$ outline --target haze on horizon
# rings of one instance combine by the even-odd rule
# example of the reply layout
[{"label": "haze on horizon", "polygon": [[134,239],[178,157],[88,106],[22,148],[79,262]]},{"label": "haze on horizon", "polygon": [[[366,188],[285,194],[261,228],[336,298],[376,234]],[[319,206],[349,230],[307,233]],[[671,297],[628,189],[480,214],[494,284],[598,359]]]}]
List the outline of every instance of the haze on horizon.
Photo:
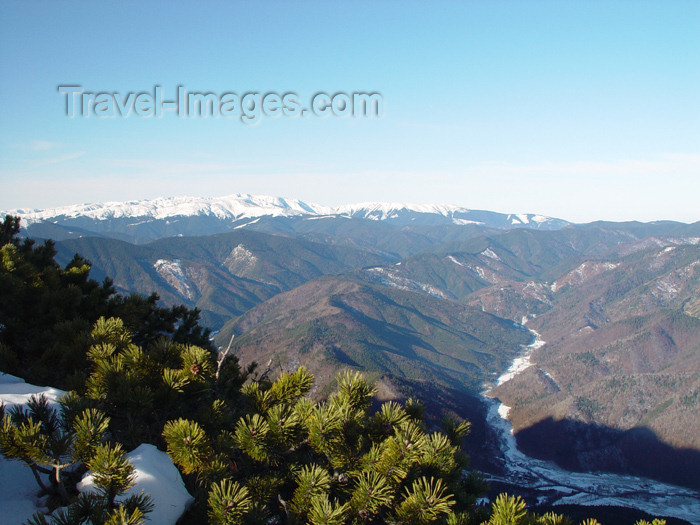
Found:
[{"label": "haze on horizon", "polygon": [[[328,206],[370,201],[441,203],[508,213],[537,213],[576,222],[599,220],[700,220],[697,203],[700,185],[700,5],[694,2],[564,2],[325,3],[236,2],[173,3],[23,3],[11,1],[0,4],[0,209],[45,208],[88,202],[118,201],[173,196],[216,196],[245,193],[287,197]],[[80,85],[87,91],[125,94],[151,91],[158,84],[169,99],[178,87],[213,93],[297,93],[305,106],[315,93],[378,92],[384,99],[383,117],[263,118],[253,126],[236,119],[163,117],[67,118],[59,85]]]}]

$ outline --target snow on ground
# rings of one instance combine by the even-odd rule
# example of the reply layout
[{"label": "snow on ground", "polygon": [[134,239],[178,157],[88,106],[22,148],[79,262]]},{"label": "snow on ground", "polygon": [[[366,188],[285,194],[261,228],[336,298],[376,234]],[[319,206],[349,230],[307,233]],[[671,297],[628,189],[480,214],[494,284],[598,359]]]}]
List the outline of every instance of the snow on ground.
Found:
[{"label": "snow on ground", "polygon": [[248,222],[235,226],[234,229],[238,229],[257,223],[260,219],[259,217]]},{"label": "snow on ground", "polygon": [[149,219],[163,219],[181,216],[214,216],[221,219],[230,219],[251,218],[263,216],[293,216],[311,214],[329,214],[333,209],[323,206],[308,204],[299,200],[248,194],[236,194],[213,198],[187,197],[175,197],[125,202],[107,202],[67,206],[41,210],[19,209],[11,213],[22,216],[24,225],[57,217],[77,218],[84,217],[99,220],[134,217],[145,217]]},{"label": "snow on ground", "polygon": [[374,280],[385,286],[406,290],[420,291],[432,296],[444,299],[449,298],[448,294],[438,288],[426,283],[421,282],[406,278],[382,267],[375,267],[364,270]]},{"label": "snow on ground", "polygon": [[481,254],[492,259],[499,261],[501,261],[500,257],[489,247],[481,252]]},{"label": "snow on ground", "polygon": [[477,221],[464,219],[456,218],[453,217],[452,220],[454,224],[459,225],[467,225],[471,224],[478,225],[485,225],[485,223],[481,221]]},{"label": "snow on ground", "polygon": [[29,468],[22,462],[15,460],[10,460],[0,457],[0,522],[4,525],[20,525],[29,519],[38,510],[48,510],[42,505],[42,501],[38,496],[39,488]]},{"label": "snow on ground", "polygon": [[621,263],[592,261],[585,261],[576,268],[566,274],[555,281],[550,287],[553,293],[565,286],[578,286],[592,278],[603,273],[614,269],[620,266]]},{"label": "snow on ground", "polygon": [[[137,495],[142,491],[150,495],[154,506],[153,511],[147,515],[149,525],[173,525],[194,500],[185,487],[179,472],[166,453],[149,444],[143,444],[127,454],[127,458],[136,470],[135,484],[121,499],[133,495]],[[89,472],[77,486],[80,491],[96,491],[92,475]]]},{"label": "snow on ground", "polygon": [[176,289],[178,293],[192,300],[194,296],[189,284],[180,260],[176,259],[172,261],[164,259],[158,259],[154,264],[154,268],[166,282]]},{"label": "snow on ground", "polygon": [[512,362],[510,366],[496,381],[496,386],[499,386],[522,372],[531,366],[532,366],[530,359],[533,352],[537,349],[542,347],[545,343],[537,332],[530,330],[534,338],[533,342],[527,346],[523,346],[523,352]]},{"label": "snow on ground", "polygon": [[[0,522],[4,525],[20,525],[31,517],[38,510],[47,510],[43,505],[43,501],[38,497],[39,487],[30,469],[23,462],[0,457],[0,508],[2,512]],[[7,408],[13,405],[26,404],[33,395],[44,394],[50,403],[56,403],[57,399],[66,392],[50,387],[43,387],[29,384],[20,378],[8,374],[0,373],[0,402]]]},{"label": "snow on ground", "polygon": [[[487,224],[482,221],[466,218],[472,211],[463,207],[445,204],[423,204],[395,202],[367,202],[331,207],[290,199],[260,195],[234,194],[220,197],[173,197],[124,202],[106,202],[74,205],[45,209],[20,209],[0,211],[2,215],[9,214],[22,216],[24,226],[41,221],[48,221],[58,218],[67,219],[86,218],[96,220],[105,220],[130,218],[143,219],[130,224],[134,226],[154,220],[186,216],[214,217],[224,220],[239,220],[266,216],[281,217],[302,217],[306,220],[334,217],[352,218],[357,217],[373,220],[387,220],[399,218],[406,212],[443,216],[456,225]],[[510,225],[540,225],[553,219],[539,215],[519,214],[506,216]],[[244,227],[253,222],[235,226]]]},{"label": "snow on ground", "polygon": [[[142,491],[151,495],[155,508],[149,515],[149,525],[173,525],[193,500],[192,496],[188,493],[178,471],[166,453],[158,450],[154,445],[142,444],[126,456],[136,469],[136,485],[129,491],[137,494]],[[38,495],[38,486],[28,466],[21,462],[0,457],[0,524],[5,525],[20,525],[29,519],[38,510],[47,511]],[[55,388],[32,385],[19,378],[0,372],[0,402],[7,406],[26,403],[32,395],[44,394],[50,402],[54,403],[64,392]],[[79,490],[93,486],[89,473],[78,486]]]},{"label": "snow on ground", "polygon": [[449,255],[448,258],[451,261],[455,264],[459,265],[460,266],[465,266],[465,265],[457,260],[451,255]]},{"label": "snow on ground", "polygon": [[66,393],[61,390],[49,387],[42,387],[28,384],[20,378],[8,374],[0,373],[0,401],[7,407],[17,404],[24,404],[28,402],[32,395],[39,395],[43,393],[50,402],[55,403],[59,397]]},{"label": "snow on ground", "polygon": [[233,248],[223,263],[229,270],[234,270],[240,274],[253,268],[254,268],[258,261],[258,258],[242,244],[239,244]]},{"label": "snow on ground", "polygon": [[398,217],[398,212],[405,211],[409,211],[421,213],[441,215],[446,217],[450,217],[455,213],[467,213],[471,210],[458,206],[443,204],[421,204],[401,202],[365,202],[355,204],[343,205],[334,209],[334,212],[340,215],[359,216],[369,219],[376,220],[384,220]]}]

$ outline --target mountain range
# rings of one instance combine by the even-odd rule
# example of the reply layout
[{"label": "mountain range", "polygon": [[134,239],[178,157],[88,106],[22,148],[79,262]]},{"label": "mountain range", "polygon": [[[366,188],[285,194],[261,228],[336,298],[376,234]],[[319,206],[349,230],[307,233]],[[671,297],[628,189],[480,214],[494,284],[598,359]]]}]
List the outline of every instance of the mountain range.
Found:
[{"label": "mountain range", "polygon": [[24,226],[30,234],[38,237],[48,235],[57,240],[94,234],[120,238],[138,243],[175,235],[207,235],[251,226],[264,218],[300,218],[304,220],[335,219],[364,219],[387,222],[396,225],[476,225],[500,228],[524,227],[539,229],[556,229],[568,225],[566,221],[533,214],[506,214],[468,209],[451,205],[429,205],[402,203],[367,203],[332,207],[310,204],[298,200],[247,194],[236,194],[218,198],[177,197],[125,202],[109,202],[68,206],[42,210],[32,209],[16,209],[2,212],[22,217]]},{"label": "mountain range", "polygon": [[[532,338],[532,329],[547,343],[532,354],[532,366],[491,391],[507,405],[519,444],[532,455],[555,460],[575,470],[597,468],[646,475],[697,487],[694,472],[700,471],[700,420],[700,223],[656,222],[574,224],[537,215],[509,215],[450,206],[372,203],[331,208],[280,198],[238,195],[217,199],[178,198],[76,206],[46,210],[19,210],[26,236],[57,239],[58,259],[65,263],[77,252],[91,261],[93,278],[111,277],[120,292],[158,293],[165,304],[184,304],[201,309],[203,322],[215,331],[215,343],[222,348],[230,347],[244,364],[254,361],[276,373],[305,364],[316,374],[319,397],[330,389],[335,371],[347,366],[363,371],[376,381],[384,399],[420,396],[425,402],[479,419],[475,401]],[[475,432],[486,443],[489,433],[475,420]],[[655,461],[643,461],[644,450],[655,450]]]}]

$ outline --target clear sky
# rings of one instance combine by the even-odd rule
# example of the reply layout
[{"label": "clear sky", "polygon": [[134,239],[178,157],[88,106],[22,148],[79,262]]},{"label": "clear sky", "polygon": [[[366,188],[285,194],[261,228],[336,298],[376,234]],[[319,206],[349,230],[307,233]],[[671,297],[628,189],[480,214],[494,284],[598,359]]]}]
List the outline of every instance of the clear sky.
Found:
[{"label": "clear sky", "polygon": [[[43,208],[69,204],[181,195],[210,196],[249,193],[290,197],[327,205],[378,200],[452,204],[504,212],[546,214],[574,221],[675,219],[690,223],[700,220],[700,2],[692,1],[554,1],[392,2],[28,2],[0,2],[0,209]],[[316,92],[378,92],[384,97],[383,117],[263,117],[253,126],[235,118],[178,117],[173,111],[158,117],[68,117],[59,85],[81,85],[85,91],[115,93],[123,97],[161,86],[165,99],[173,99],[179,85],[190,91],[222,93],[296,93],[305,108]]]}]

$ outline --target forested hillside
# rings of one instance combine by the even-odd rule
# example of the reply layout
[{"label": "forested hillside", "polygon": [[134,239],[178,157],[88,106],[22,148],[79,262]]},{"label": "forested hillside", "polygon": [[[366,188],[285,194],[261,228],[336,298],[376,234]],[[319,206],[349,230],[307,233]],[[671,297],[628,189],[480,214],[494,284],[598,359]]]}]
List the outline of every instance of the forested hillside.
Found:
[{"label": "forested hillside", "polygon": [[[46,496],[52,515],[36,514],[27,523],[141,524],[153,509],[149,494],[120,498],[133,483],[134,469],[124,452],[140,443],[153,443],[167,450],[197,500],[184,519],[187,523],[242,524],[282,523],[337,524],[377,523],[412,524],[462,524],[569,523],[566,518],[550,513],[539,517],[529,513],[520,497],[499,496],[490,509],[474,506],[484,486],[477,474],[466,474],[468,459],[460,449],[470,424],[450,417],[442,421],[442,432],[424,425],[421,403],[408,399],[404,406],[388,401],[371,410],[375,387],[357,372],[344,371],[336,380],[337,387],[317,403],[307,397],[315,380],[303,366],[275,378],[255,373],[255,364],[242,369],[233,353],[216,353],[206,342],[207,332],[198,325],[196,310],[159,308],[155,299],[116,296],[109,280],[100,285],[89,278],[90,265],[77,256],[63,269],[54,262],[53,244],[17,239],[18,221],[8,216],[0,226],[2,263],[0,281],[3,298],[0,316],[3,358],[0,370],[30,377],[58,378],[69,376],[70,392],[58,400],[58,408],[43,397],[32,398],[28,404],[0,408],[0,451],[4,457],[22,461],[35,475],[40,496]],[[89,470],[98,492],[77,492],[75,483]],[[63,337],[48,349],[44,346],[49,334],[61,329]],[[67,308],[47,308],[58,301]]]}]

